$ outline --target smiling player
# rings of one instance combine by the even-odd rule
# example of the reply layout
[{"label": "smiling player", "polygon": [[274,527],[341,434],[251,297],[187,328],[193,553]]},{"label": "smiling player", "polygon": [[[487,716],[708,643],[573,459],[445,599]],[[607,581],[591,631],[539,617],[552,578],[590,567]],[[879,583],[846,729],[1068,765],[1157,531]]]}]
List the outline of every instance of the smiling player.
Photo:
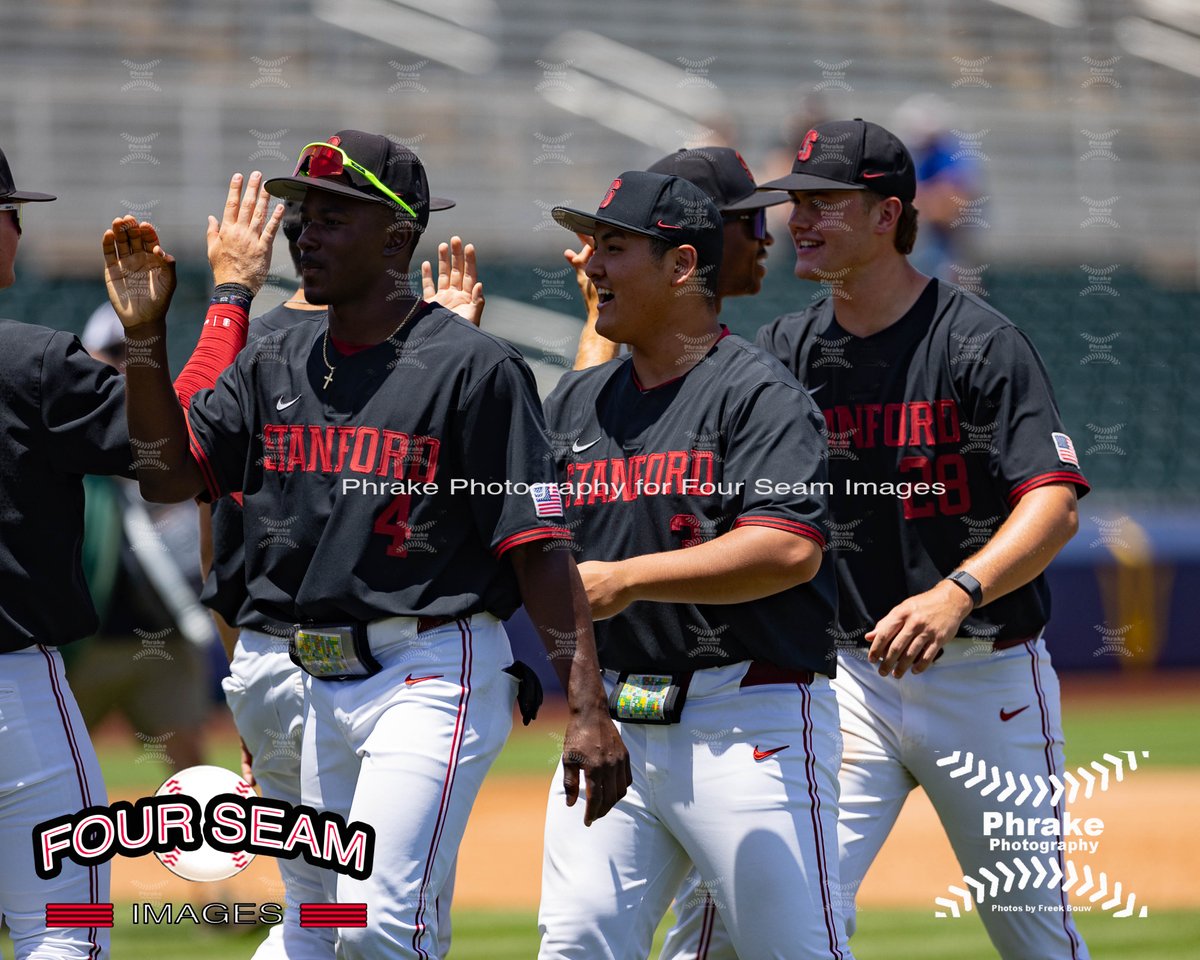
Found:
[{"label": "smiling player", "polygon": [[692,864],[731,907],[723,914],[739,953],[747,957],[849,958],[827,890],[837,882],[833,837],[836,812],[837,719],[828,677],[834,660],[827,629],[835,604],[830,572],[821,568],[824,503],[819,496],[764,494],[755,480],[776,477],[823,481],[821,422],[809,397],[778,363],[719,326],[714,301],[722,249],[721,215],[699,188],[679,178],[632,170],[614,181],[595,214],[555,207],[556,221],[595,240],[586,272],[598,293],[598,334],[631,345],[631,357],[565,375],[545,405],[554,434],[574,439],[558,453],[559,470],[568,487],[567,518],[574,523],[613,716],[630,751],[633,780],[628,796],[588,832],[562,813],[558,787],[552,789],[547,815],[540,926],[542,958],[645,958],[658,922]]}]

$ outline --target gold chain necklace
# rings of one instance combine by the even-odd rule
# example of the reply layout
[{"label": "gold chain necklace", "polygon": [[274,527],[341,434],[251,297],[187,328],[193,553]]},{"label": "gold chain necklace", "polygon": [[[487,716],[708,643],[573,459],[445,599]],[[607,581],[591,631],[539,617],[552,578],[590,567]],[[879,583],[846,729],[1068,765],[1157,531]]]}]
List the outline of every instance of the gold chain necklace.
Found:
[{"label": "gold chain necklace", "polygon": [[[329,329],[327,324],[323,339],[322,358],[328,372],[323,381],[323,389],[328,390],[334,376],[335,366],[328,359]],[[417,296],[410,311],[389,336],[385,339],[390,342],[399,334],[413,317],[422,303],[422,299]]]}]

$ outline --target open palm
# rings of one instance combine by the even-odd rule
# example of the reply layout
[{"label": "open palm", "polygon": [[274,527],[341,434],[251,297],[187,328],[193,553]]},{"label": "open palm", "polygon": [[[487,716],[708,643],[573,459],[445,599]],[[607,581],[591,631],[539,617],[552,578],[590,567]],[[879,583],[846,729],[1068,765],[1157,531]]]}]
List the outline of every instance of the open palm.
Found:
[{"label": "open palm", "polygon": [[105,280],[110,300],[124,328],[128,329],[164,319],[176,286],[175,259],[162,250],[155,227],[147,222],[139,222],[131,215],[113,221],[112,228],[104,233],[102,242],[105,264]]}]

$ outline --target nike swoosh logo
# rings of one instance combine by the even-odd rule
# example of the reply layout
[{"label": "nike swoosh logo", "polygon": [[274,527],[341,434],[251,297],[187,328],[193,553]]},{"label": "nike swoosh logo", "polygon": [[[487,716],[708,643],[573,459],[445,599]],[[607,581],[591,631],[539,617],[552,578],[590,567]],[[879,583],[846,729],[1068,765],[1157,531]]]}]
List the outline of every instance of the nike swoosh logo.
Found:
[{"label": "nike swoosh logo", "polygon": [[660,228],[670,229],[674,229],[678,230],[683,228],[679,225],[672,225],[666,223],[660,219],[657,224]]},{"label": "nike swoosh logo", "polygon": [[578,440],[574,441],[572,445],[572,452],[577,453],[583,452],[598,443],[603,437],[599,437],[591,442],[583,445],[580,445]]},{"label": "nike swoosh logo", "polygon": [[755,761],[762,761],[778,753],[783,750],[787,749],[791,745],[785,745],[765,751],[761,751],[755,746],[753,753]]},{"label": "nike swoosh logo", "polygon": [[999,714],[1001,722],[1006,722],[1029,708],[1030,705],[1026,705],[1011,712],[1007,712],[1002,708]]},{"label": "nike swoosh logo", "polygon": [[443,675],[433,675],[414,678],[410,672],[404,681],[407,686],[411,686],[428,680],[443,678]]},{"label": "nike swoosh logo", "polygon": [[282,411],[295,403],[301,398],[298,394],[296,397],[289,401],[285,402],[284,401],[282,396],[277,399],[276,407],[277,411]]},{"label": "nike swoosh logo", "polygon": [[886,176],[886,172],[870,173],[864,172],[861,176],[865,179],[873,179],[882,177]]},{"label": "nike swoosh logo", "polygon": [[825,384],[820,384],[815,387],[808,389],[809,395],[814,396],[827,385]]}]

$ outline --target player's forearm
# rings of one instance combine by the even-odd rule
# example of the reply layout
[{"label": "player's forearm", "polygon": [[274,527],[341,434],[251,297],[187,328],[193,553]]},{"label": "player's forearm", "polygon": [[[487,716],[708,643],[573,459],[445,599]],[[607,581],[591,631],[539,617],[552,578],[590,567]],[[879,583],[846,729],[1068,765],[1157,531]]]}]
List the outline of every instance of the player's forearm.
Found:
[{"label": "player's forearm", "polygon": [[588,600],[572,555],[565,549],[545,550],[544,545],[536,542],[512,549],[512,558],[525,607],[544,645],[573,712],[607,708],[601,679]]},{"label": "player's forearm", "polygon": [[985,605],[1028,583],[1042,573],[1057,554],[1078,530],[1077,500],[1074,488],[1068,484],[1054,484],[1034,489],[1022,497],[1006,521],[983,548],[959,566],[980,581]]},{"label": "player's forearm", "polygon": [[188,433],[184,415],[170,378],[167,359],[165,323],[161,322],[126,329],[126,410],[137,475],[142,495],[151,502],[178,502],[197,496],[203,489],[202,477],[190,453]]},{"label": "player's forearm", "polygon": [[630,601],[641,600],[682,603],[728,604],[747,602],[769,596],[811,580],[820,567],[821,549],[813,540],[756,525],[736,528],[712,540],[684,549],[632,557],[618,563]]}]

